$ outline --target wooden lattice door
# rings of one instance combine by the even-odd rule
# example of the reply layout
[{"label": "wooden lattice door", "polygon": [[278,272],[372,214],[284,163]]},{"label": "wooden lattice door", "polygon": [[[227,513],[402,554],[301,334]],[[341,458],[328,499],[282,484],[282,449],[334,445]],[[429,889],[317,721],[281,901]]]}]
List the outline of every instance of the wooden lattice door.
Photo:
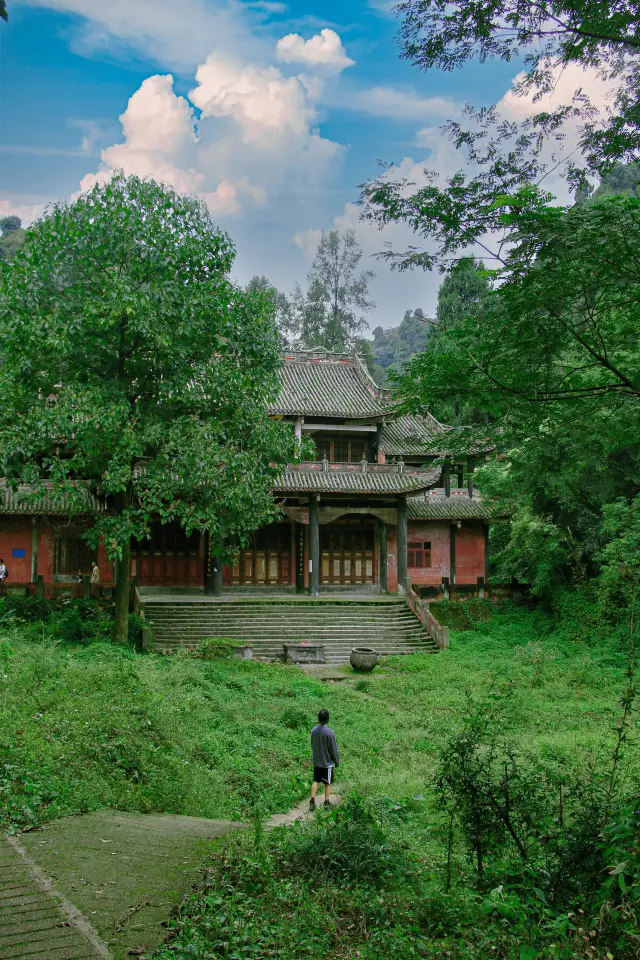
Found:
[{"label": "wooden lattice door", "polygon": [[320,582],[324,584],[347,585],[374,584],[374,553],[375,531],[373,521],[356,521],[350,524],[334,524],[321,526],[321,559]]}]

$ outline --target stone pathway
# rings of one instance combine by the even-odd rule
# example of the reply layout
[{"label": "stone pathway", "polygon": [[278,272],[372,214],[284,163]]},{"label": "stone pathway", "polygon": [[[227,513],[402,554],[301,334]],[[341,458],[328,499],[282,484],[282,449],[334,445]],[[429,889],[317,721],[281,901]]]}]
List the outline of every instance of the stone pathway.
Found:
[{"label": "stone pathway", "polygon": [[0,838],[0,960],[99,960],[112,956],[95,932],[79,913],[52,885],[49,881],[27,858],[20,844],[12,838]]},{"label": "stone pathway", "polygon": [[[177,816],[156,816],[105,811],[55,821],[38,830],[15,837],[0,838],[0,960],[120,960],[146,956],[163,942],[168,918],[197,879],[203,861],[210,848],[211,839],[248,826],[242,823]],[[288,824],[309,816],[307,799],[287,813],[275,815],[265,822],[265,830]]]}]

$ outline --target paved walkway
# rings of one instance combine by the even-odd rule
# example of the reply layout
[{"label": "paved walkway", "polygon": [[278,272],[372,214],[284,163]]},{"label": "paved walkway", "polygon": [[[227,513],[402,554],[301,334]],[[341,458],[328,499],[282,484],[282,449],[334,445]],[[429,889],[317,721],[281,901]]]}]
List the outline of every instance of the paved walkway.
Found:
[{"label": "paved walkway", "polygon": [[[15,837],[0,838],[0,960],[123,960],[133,956],[144,957],[164,941],[167,921],[188,890],[194,886],[211,839],[248,826],[242,823],[186,817],[131,814],[106,810],[79,817],[57,820],[38,830]],[[266,830],[308,817],[307,799],[287,813],[275,815],[265,823]]]}]

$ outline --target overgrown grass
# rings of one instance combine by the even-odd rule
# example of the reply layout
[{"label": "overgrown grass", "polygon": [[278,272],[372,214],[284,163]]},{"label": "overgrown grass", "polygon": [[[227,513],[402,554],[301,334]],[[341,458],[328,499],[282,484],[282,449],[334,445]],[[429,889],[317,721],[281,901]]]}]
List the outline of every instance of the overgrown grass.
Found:
[{"label": "overgrown grass", "polygon": [[34,626],[0,626],[2,664],[0,686],[0,822],[21,825],[106,806],[214,817],[245,817],[258,808],[266,812],[285,811],[305,794],[309,778],[308,733],[320,706],[330,709],[344,759],[340,774],[367,796],[407,797],[424,791],[442,740],[461,721],[468,689],[479,699],[495,688],[512,688],[512,709],[521,741],[534,741],[541,755],[552,754],[580,764],[587,755],[604,756],[611,745],[611,730],[623,681],[623,656],[614,645],[593,646],[550,631],[548,618],[513,608],[494,612],[490,623],[454,636],[450,653],[396,658],[384,674],[368,678],[367,685],[323,684],[292,667],[246,662],[143,655],[105,643],[69,644]]},{"label": "overgrown grass", "polygon": [[[459,845],[446,865],[446,821],[435,800],[433,778],[443,743],[462,727],[469,710],[469,694],[478,704],[497,695],[507,700],[510,735],[515,747],[573,776],[609,762],[625,679],[625,654],[618,636],[595,618],[557,617],[508,604],[468,612],[470,629],[453,633],[450,652],[391,659],[383,672],[361,680],[325,684],[292,667],[241,661],[146,655],[104,643],[64,643],[55,631],[22,626],[6,618],[0,628],[0,814],[2,826],[23,826],[104,806],[202,816],[245,818],[286,810],[307,793],[310,775],[308,733],[320,706],[329,708],[341,749],[340,781],[356,789],[360,797],[310,825],[223,841],[210,869],[207,886],[185,905],[171,950],[158,957],[279,957],[285,960],[322,955],[399,960],[415,956],[515,958],[593,956],[576,920],[543,913],[535,922],[545,928],[542,948],[526,926],[530,908],[506,892],[476,894],[469,865]],[[630,785],[638,775],[637,715],[633,714],[623,771]],[[444,893],[446,872],[454,879],[452,890]]]}]

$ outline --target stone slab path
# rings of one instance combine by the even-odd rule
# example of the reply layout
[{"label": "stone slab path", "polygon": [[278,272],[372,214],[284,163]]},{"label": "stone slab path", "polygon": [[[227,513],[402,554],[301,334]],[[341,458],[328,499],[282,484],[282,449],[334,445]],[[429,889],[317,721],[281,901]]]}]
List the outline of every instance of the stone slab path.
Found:
[{"label": "stone slab path", "polygon": [[19,842],[0,837],[0,960],[105,960],[110,954],[93,929],[53,886],[37,867],[29,861]]},{"label": "stone slab path", "polygon": [[[194,886],[212,839],[248,826],[239,822],[164,815],[145,815],[107,810],[52,822],[41,829],[15,837],[0,838],[0,960],[118,960],[146,956],[163,942],[166,932],[165,924],[188,890]],[[287,813],[274,815],[264,824],[266,830],[309,817],[308,799]]]},{"label": "stone slab path", "polygon": [[[51,885],[68,900],[98,933],[108,948],[105,954],[118,960],[150,951],[161,943],[166,932],[164,923],[195,881],[211,839],[243,827],[239,823],[175,816],[159,816],[123,813],[107,810],[82,816],[55,821],[40,830],[21,835],[19,841],[24,853],[50,881]],[[0,946],[0,960],[41,960],[49,960],[49,954],[3,953]],[[51,960],[73,960],[100,955],[86,952],[51,954]],[[43,898],[41,910],[48,915],[53,913],[53,906]],[[26,866],[13,861],[12,875]],[[0,945],[5,931],[0,920]]]}]

